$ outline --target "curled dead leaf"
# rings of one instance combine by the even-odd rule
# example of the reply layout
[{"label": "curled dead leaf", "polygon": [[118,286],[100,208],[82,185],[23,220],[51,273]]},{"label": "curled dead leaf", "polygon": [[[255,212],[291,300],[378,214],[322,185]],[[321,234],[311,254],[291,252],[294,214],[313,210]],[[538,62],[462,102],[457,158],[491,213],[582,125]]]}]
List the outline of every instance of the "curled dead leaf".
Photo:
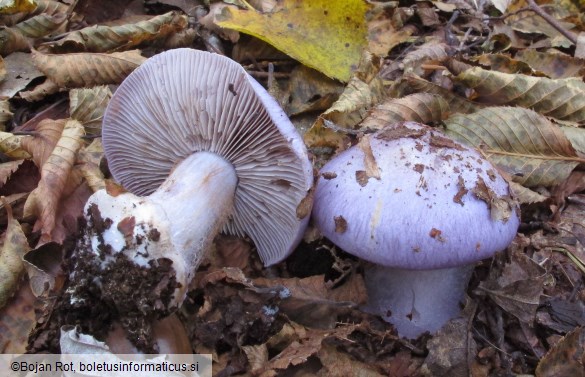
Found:
[{"label": "curled dead leaf", "polygon": [[22,258],[29,249],[28,242],[19,222],[12,217],[12,209],[9,204],[4,201],[4,206],[8,214],[8,223],[6,231],[4,235],[4,240],[0,255],[0,308],[4,307],[9,299],[11,298],[18,288],[18,284],[24,270]]},{"label": "curled dead leaf", "polygon": [[53,82],[62,88],[90,87],[98,85],[115,84],[122,82],[124,78],[143,62],[147,59],[142,57],[137,49],[129,51],[108,54],[98,53],[77,53],[57,55],[49,54],[45,54],[33,50],[32,57],[35,65]]},{"label": "curled dead leaf", "polygon": [[364,167],[366,168],[365,173],[368,178],[374,178],[379,180],[381,177],[381,173],[374,156],[370,145],[370,141],[369,136],[365,136],[359,141],[358,146],[364,154]]},{"label": "curled dead leaf", "polygon": [[382,79],[377,75],[380,69],[381,60],[367,53],[363,54],[358,71],[356,71],[337,101],[327,110],[323,113],[305,134],[304,139],[308,146],[312,147],[319,146],[326,146],[338,148],[342,147],[344,136],[324,126],[326,120],[331,121],[339,127],[353,129],[358,123],[364,119],[367,114],[368,109],[379,102],[385,93]]},{"label": "curled dead leaf", "polygon": [[4,28],[0,28],[0,56],[6,56],[17,51],[28,51],[30,48],[30,43],[28,39],[17,30],[10,27],[6,27]]},{"label": "curled dead leaf", "polygon": [[[12,119],[13,114],[10,109],[10,105],[8,101],[0,99],[0,129],[5,129],[5,124]],[[2,81],[1,78],[0,81]]]},{"label": "curled dead leaf", "polygon": [[450,108],[448,102],[439,95],[427,93],[416,93],[397,99],[391,98],[378,105],[371,111],[366,119],[361,123],[360,128],[365,129],[381,129],[391,124],[404,121],[413,121],[424,124],[437,123],[447,118],[450,112]]},{"label": "curled dead leaf", "polygon": [[66,52],[73,51],[96,52],[108,52],[131,49],[144,42],[162,39],[185,28],[188,22],[186,15],[181,15],[176,12],[169,12],[162,15],[155,16],[147,20],[131,24],[108,26],[96,25],[87,27],[70,33],[64,38],[55,42],[51,42],[40,46],[39,49],[44,52]]},{"label": "curled dead leaf", "polygon": [[[58,141],[42,165],[41,172],[41,180],[38,186],[29,196],[25,205],[25,216],[36,215],[37,219],[35,226],[35,231],[40,230],[41,234],[40,245],[53,240],[52,234],[56,226],[56,218],[59,201],[65,190],[72,191],[70,185],[74,188],[78,186],[78,182],[70,176],[77,152],[81,148],[82,142],[81,137],[84,133],[83,126],[78,122],[74,120],[68,120],[65,125]],[[54,241],[61,242],[62,239]]]},{"label": "curled dead leaf", "polygon": [[531,109],[546,116],[577,124],[585,124],[585,84],[580,78],[550,79],[542,77],[535,77],[519,74],[510,74],[482,69],[477,67],[465,71],[457,76],[457,80],[475,90],[477,94],[476,100],[486,104],[520,106]]},{"label": "curled dead leaf", "polygon": [[91,135],[101,135],[101,124],[104,112],[112,94],[107,86],[97,86],[92,88],[72,89],[69,94],[70,104],[70,110],[71,118],[79,121],[84,126],[86,134]]},{"label": "curled dead leaf", "polygon": [[27,19],[13,26],[14,29],[21,33],[24,37],[35,39],[45,36],[57,30],[64,25],[68,18],[67,13],[57,13],[52,15],[43,13]]}]

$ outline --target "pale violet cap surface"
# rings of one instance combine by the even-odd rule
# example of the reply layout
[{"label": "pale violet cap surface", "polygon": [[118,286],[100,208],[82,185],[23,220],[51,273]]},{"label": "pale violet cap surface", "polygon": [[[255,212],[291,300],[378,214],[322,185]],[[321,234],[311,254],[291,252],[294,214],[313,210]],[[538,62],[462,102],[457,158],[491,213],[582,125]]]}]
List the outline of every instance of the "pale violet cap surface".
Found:
[{"label": "pale violet cap surface", "polygon": [[133,72],[117,89],[110,102],[103,120],[103,142],[110,169],[115,179],[131,192],[138,195],[147,195],[156,190],[176,164],[189,155],[198,151],[209,151],[220,155],[233,165],[238,177],[233,215],[229,219],[224,230],[238,236],[248,235],[255,243],[266,266],[276,263],[287,257],[301,239],[310,215],[296,209],[307,196],[313,181],[312,169],[303,141],[286,115],[271,96],[237,63],[223,56],[193,49],[174,49],[157,55],[149,59]]},{"label": "pale violet cap surface", "polygon": [[415,122],[405,122],[364,137],[361,142],[336,156],[321,169],[314,198],[313,217],[316,225],[326,237],[345,251],[368,261],[385,266],[408,269],[431,269],[452,267],[484,259],[507,247],[516,234],[519,223],[517,203],[510,197],[508,184],[491,164],[478,153],[444,136],[441,132]]}]

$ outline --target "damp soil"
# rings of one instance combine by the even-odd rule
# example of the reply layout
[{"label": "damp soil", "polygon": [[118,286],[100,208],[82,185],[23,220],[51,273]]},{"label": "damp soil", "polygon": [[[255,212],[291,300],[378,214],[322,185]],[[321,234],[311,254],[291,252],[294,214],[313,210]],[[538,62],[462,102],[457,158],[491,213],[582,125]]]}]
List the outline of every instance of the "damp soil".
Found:
[{"label": "damp soil", "polygon": [[[87,213],[89,221],[82,221],[76,245],[63,267],[67,280],[65,288],[33,330],[29,339],[28,352],[34,353],[43,352],[59,353],[60,327],[67,325],[79,326],[80,332],[91,335],[103,342],[115,321],[120,323],[126,332],[129,340],[141,351],[154,354],[158,351],[152,336],[151,322],[156,319],[164,317],[177,308],[168,307],[177,286],[171,260],[164,258],[151,261],[149,267],[138,266],[121,253],[113,253],[111,249],[103,244],[102,233],[113,224],[109,219],[102,218],[97,207],[91,206]],[[91,240],[93,233],[98,235],[98,256],[92,249]]]}]

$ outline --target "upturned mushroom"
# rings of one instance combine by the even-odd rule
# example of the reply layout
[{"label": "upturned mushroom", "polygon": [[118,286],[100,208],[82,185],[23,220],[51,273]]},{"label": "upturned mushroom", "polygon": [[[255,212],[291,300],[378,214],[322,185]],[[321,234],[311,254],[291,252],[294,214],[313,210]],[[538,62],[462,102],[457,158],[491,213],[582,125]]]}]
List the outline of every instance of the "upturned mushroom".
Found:
[{"label": "upturned mushroom", "polygon": [[426,331],[434,332],[459,313],[462,300],[475,262],[492,256],[495,252],[505,249],[515,236],[519,223],[517,203],[511,198],[508,185],[493,166],[478,153],[448,138],[434,128],[412,122],[404,122],[389,127],[361,139],[359,144],[341,153],[325,165],[321,170],[314,197],[313,217],[316,225],[326,237],[343,250],[372,263],[364,270],[368,299],[366,310],[380,315],[395,326],[400,335],[413,338]]},{"label": "upturned mushroom", "polygon": [[[78,246],[75,274],[89,274],[102,299],[112,302],[120,313],[167,313],[180,305],[196,269],[219,231],[252,239],[265,266],[284,260],[300,241],[308,221],[311,205],[308,194],[313,182],[312,169],[302,139],[275,100],[237,63],[220,55],[189,49],[175,49],[150,58],[130,75],[115,92],[105,112],[103,123],[103,145],[112,176],[129,192],[116,194],[101,190],[92,195],[85,206],[86,233]],[[72,292],[72,301],[83,299]]]}]

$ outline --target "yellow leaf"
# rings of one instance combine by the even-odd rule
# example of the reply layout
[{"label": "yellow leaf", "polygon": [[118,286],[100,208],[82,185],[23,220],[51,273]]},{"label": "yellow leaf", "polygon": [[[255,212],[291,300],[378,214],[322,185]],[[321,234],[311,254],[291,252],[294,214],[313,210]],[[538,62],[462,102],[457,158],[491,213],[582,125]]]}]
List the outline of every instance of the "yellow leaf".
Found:
[{"label": "yellow leaf", "polygon": [[2,308],[15,292],[17,288],[20,277],[24,269],[22,258],[26,252],[30,249],[26,238],[18,221],[13,218],[11,206],[5,203],[5,207],[8,213],[8,223],[0,256],[0,308]]},{"label": "yellow leaf", "polygon": [[8,15],[21,12],[29,12],[34,10],[37,6],[36,0],[0,0],[0,14]]},{"label": "yellow leaf", "polygon": [[357,67],[362,51],[366,45],[367,28],[365,22],[365,16],[368,6],[363,0],[284,0],[277,9],[264,13],[253,10],[243,10],[226,7],[216,23],[222,27],[236,30],[254,36],[267,42],[304,64],[317,70],[328,76],[345,82],[350,79],[352,70]]}]

